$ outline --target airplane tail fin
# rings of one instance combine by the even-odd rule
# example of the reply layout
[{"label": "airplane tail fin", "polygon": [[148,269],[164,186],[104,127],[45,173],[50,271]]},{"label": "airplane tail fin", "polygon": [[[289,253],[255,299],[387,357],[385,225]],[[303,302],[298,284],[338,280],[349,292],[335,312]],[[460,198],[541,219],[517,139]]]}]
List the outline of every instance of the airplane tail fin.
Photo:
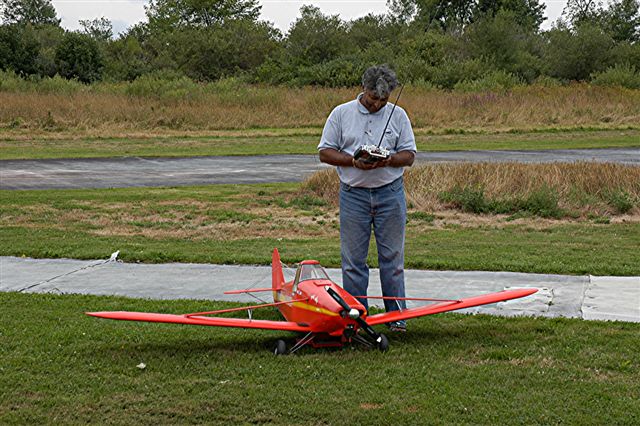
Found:
[{"label": "airplane tail fin", "polygon": [[277,249],[278,248],[274,248],[272,259],[272,285],[273,291],[277,291],[281,290],[285,283],[285,281],[281,263],[279,253]]}]

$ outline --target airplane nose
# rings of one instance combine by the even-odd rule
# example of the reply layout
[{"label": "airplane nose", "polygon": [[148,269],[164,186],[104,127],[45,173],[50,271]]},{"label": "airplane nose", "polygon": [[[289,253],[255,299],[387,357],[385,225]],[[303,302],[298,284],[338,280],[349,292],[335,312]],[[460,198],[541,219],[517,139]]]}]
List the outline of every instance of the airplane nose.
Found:
[{"label": "airplane nose", "polygon": [[357,309],[353,308],[352,307],[349,311],[349,317],[353,319],[356,319],[360,317],[360,313]]}]

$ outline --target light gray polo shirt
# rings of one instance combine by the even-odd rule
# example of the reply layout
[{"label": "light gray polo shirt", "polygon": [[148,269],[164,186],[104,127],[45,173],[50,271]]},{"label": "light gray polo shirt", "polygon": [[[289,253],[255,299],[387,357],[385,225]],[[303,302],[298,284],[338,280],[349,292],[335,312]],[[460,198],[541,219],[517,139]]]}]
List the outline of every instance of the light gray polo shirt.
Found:
[{"label": "light gray polo shirt", "polygon": [[[318,150],[330,148],[353,155],[359,146],[369,144],[378,145],[381,135],[393,107],[393,103],[388,103],[377,112],[371,113],[360,103],[361,93],[357,99],[337,106],[330,114],[324,127]],[[391,183],[403,174],[403,167],[386,167],[370,170],[363,170],[352,167],[337,167],[339,177],[342,182],[351,186],[369,188],[376,188]],[[406,113],[399,105],[394,112],[382,142],[381,146],[387,149],[393,154],[402,151],[417,151],[412,126]]]}]

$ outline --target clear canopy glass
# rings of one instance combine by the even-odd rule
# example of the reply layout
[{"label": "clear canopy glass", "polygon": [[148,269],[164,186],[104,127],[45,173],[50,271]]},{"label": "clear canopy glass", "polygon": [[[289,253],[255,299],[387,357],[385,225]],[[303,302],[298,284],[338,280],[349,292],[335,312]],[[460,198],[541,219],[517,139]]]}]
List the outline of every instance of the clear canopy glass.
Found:
[{"label": "clear canopy glass", "polygon": [[298,282],[309,280],[317,280],[321,279],[326,280],[330,280],[326,273],[324,269],[321,265],[317,264],[304,264],[300,266],[299,271],[297,283]]}]

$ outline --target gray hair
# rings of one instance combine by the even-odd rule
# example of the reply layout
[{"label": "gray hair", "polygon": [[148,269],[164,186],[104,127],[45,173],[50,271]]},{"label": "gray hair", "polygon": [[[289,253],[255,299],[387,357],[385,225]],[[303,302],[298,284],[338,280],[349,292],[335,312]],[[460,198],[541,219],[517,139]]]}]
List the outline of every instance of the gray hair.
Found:
[{"label": "gray hair", "polygon": [[386,65],[373,66],[367,69],[362,76],[362,84],[363,88],[374,92],[379,98],[387,98],[393,90],[399,85],[395,72],[392,70]]}]

